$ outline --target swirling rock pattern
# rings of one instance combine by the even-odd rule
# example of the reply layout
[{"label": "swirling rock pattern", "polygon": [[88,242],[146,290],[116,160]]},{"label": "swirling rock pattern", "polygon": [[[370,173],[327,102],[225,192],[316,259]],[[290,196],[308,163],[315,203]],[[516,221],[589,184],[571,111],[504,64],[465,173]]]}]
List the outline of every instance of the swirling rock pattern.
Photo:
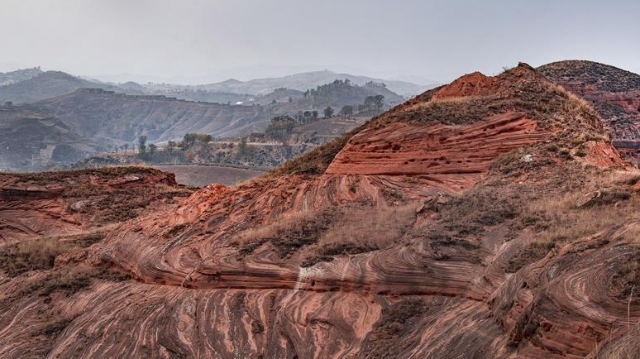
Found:
[{"label": "swirling rock pattern", "polygon": [[[132,167],[127,169],[70,171],[51,174],[0,174],[0,244],[8,244],[39,236],[62,236],[82,233],[87,230],[92,230],[99,225],[108,225],[118,221],[116,217],[128,206],[125,202],[121,205],[117,201],[140,202],[141,207],[146,207],[159,200],[171,197],[171,191],[180,197],[189,193],[183,189],[176,189],[177,184],[173,175],[150,169]],[[132,195],[141,195],[148,198],[133,200],[123,199]]]}]

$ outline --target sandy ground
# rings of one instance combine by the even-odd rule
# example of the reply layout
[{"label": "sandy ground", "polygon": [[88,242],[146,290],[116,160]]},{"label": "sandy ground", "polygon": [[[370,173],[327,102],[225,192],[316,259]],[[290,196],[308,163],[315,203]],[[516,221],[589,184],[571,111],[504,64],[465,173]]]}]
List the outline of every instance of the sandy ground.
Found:
[{"label": "sandy ground", "polygon": [[236,184],[241,181],[248,180],[264,173],[259,171],[226,167],[190,165],[158,165],[153,167],[163,171],[176,173],[176,181],[180,184],[202,187],[212,183],[219,183],[231,186]]}]

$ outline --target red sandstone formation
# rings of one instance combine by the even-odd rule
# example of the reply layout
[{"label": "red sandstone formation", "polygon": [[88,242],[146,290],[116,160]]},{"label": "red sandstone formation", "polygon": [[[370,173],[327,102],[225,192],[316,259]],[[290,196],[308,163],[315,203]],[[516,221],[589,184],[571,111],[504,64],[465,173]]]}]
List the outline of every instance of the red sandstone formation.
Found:
[{"label": "red sandstone formation", "polygon": [[486,76],[479,72],[475,72],[463,76],[438,91],[433,97],[433,99],[440,99],[471,96],[486,96],[495,93],[498,88],[498,84],[499,80],[496,78]]},{"label": "red sandstone formation", "polygon": [[[100,243],[58,259],[55,268],[0,280],[0,356],[4,358],[39,357],[63,358],[112,357],[277,358],[581,358],[620,344],[629,321],[640,321],[639,301],[627,292],[636,284],[635,270],[640,269],[640,246],[635,238],[637,217],[620,215],[636,211],[638,173],[623,164],[592,110],[555,86],[524,64],[494,79],[474,74],[417,98],[369,122],[341,145],[328,146],[283,167],[290,175],[267,176],[233,188],[214,184],[194,193],[177,206],[152,210],[117,227]],[[582,206],[574,206],[575,199],[596,191],[601,194]],[[117,280],[102,269],[107,268],[131,275],[132,279]],[[133,179],[110,185],[136,185]],[[83,283],[70,280],[80,276],[89,277]]]},{"label": "red sandstone formation", "polygon": [[150,169],[133,167],[126,169],[111,169],[62,172],[55,175],[41,174],[0,174],[0,244],[13,243],[36,236],[57,236],[75,234],[101,226],[120,222],[123,218],[137,216],[138,205],[142,200],[144,208],[151,204],[146,198],[129,198],[133,196],[151,193],[156,196],[164,192],[169,193],[177,187],[173,175]]},{"label": "red sandstone formation", "polygon": [[427,127],[419,124],[393,123],[378,130],[371,128],[363,130],[354,136],[329,166],[326,173],[335,175],[346,174],[391,175],[419,175],[432,179],[435,184],[456,183],[468,178],[465,185],[458,187],[454,185],[448,187],[454,191],[471,187],[486,173],[492,161],[499,156],[514,149],[549,138],[550,133],[537,130],[535,121],[527,118],[523,113],[507,112],[467,125],[448,125],[438,124]]}]

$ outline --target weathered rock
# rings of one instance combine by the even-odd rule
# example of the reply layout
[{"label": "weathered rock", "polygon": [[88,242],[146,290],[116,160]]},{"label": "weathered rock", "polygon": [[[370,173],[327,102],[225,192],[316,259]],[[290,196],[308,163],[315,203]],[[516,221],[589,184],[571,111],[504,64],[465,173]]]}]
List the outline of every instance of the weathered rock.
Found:
[{"label": "weathered rock", "polygon": [[[78,268],[114,267],[136,279],[117,282],[101,277],[69,296],[58,290],[46,298],[21,293],[19,287],[32,288],[46,273],[35,273],[0,285],[0,356],[7,359],[28,356],[69,357],[346,358],[352,357],[435,358],[578,358],[588,356],[611,333],[619,334],[627,320],[640,320],[640,307],[620,300],[620,294],[634,277],[622,266],[640,260],[637,240],[622,240],[626,232],[633,233],[635,222],[631,220],[592,236],[558,244],[507,274],[511,259],[526,251],[537,238],[534,228],[523,228],[515,205],[502,203],[504,191],[552,202],[565,197],[566,170],[571,169],[577,191],[587,191],[577,178],[615,167],[632,175],[605,138],[599,119],[584,105],[573,103],[569,96],[523,64],[498,78],[488,78],[477,74],[417,98],[375,119],[339,146],[315,153],[321,161],[329,160],[323,173],[263,177],[235,187],[212,185],[198,191],[175,207],[159,208],[122,224],[99,243],[89,248],[86,261],[78,265],[72,255],[57,259],[58,271],[73,263]],[[385,213],[400,212],[405,205],[415,221],[382,247],[356,248],[364,243],[349,240],[306,265],[306,255],[322,253],[318,238],[331,224],[360,220],[363,209]],[[598,138],[583,157],[597,166],[585,166],[569,158],[544,152],[548,146],[569,146],[578,126]],[[462,109],[478,113],[462,124],[448,113],[423,110],[440,90],[444,101],[467,96]],[[542,96],[555,106],[553,116],[525,109]],[[424,223],[442,227],[440,232],[420,232]],[[53,323],[63,328],[48,338]],[[514,168],[501,172],[495,161]],[[509,229],[517,229],[515,237],[507,239]],[[374,218],[392,224],[395,218]],[[561,108],[574,108],[576,112],[562,113]],[[281,235],[273,227],[292,232]],[[345,230],[352,239],[359,234]],[[522,161],[530,153],[532,161]]]}]

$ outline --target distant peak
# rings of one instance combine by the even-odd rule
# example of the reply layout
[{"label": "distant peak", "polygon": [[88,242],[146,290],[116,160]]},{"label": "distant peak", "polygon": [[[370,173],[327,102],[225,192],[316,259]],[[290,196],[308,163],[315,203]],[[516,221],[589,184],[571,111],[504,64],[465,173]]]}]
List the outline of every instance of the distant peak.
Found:
[{"label": "distant peak", "polygon": [[234,84],[241,84],[244,82],[237,79],[231,78],[226,80],[222,82],[221,83],[221,84],[225,84],[229,85]]}]

